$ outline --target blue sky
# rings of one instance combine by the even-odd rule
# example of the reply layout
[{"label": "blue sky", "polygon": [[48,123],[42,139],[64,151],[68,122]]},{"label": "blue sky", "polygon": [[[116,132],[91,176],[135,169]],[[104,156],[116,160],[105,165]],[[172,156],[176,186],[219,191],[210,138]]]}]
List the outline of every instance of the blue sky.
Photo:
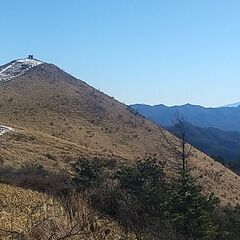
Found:
[{"label": "blue sky", "polygon": [[68,72],[121,101],[128,104],[132,103],[163,104],[171,105],[188,103],[199,104],[206,106],[215,106],[240,101],[240,1],[236,0],[129,0],[45,0],[38,1],[25,0],[10,0],[0,2],[1,13],[0,18],[0,65],[14,59],[24,57],[32,53],[36,58],[56,64]]}]

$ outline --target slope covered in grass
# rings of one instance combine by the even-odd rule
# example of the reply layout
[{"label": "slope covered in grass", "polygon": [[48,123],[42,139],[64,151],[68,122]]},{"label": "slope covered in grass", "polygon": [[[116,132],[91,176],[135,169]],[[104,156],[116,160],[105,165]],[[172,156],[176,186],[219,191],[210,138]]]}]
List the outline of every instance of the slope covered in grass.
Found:
[{"label": "slope covered in grass", "polygon": [[[84,82],[74,78],[52,64],[42,64],[33,68],[23,75],[12,80],[0,84],[0,124],[15,128],[19,132],[6,134],[0,138],[1,146],[0,150],[2,161],[5,165],[11,164],[20,165],[25,162],[37,162],[48,168],[56,170],[63,169],[71,169],[71,163],[77,160],[79,155],[84,156],[93,156],[110,160],[123,160],[131,162],[144,157],[146,154],[151,155],[155,154],[166,163],[166,170],[169,175],[174,174],[174,167],[178,162],[168,151],[165,147],[165,140],[163,136],[163,129],[139,115],[127,106],[91,87]],[[224,204],[228,203],[235,204],[240,202],[240,177],[199,151],[195,149],[191,162],[198,180],[207,192],[214,192],[221,199]],[[171,134],[165,133],[170,141],[176,141]]]}]

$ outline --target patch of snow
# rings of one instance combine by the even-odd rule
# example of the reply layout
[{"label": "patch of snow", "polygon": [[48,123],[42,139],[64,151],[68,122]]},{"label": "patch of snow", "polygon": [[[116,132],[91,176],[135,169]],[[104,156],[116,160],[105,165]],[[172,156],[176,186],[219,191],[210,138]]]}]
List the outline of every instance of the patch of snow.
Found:
[{"label": "patch of snow", "polygon": [[236,108],[240,106],[240,102],[231,104],[229,104],[222,107],[231,107]]},{"label": "patch of snow", "polygon": [[1,125],[0,126],[0,136],[8,132],[15,131],[15,129],[7,126]]},{"label": "patch of snow", "polygon": [[11,80],[15,78],[24,74],[32,68],[37,66],[43,63],[44,62],[38,61],[40,60],[25,58],[27,59],[20,59],[15,61],[0,71],[0,82],[3,82]]}]

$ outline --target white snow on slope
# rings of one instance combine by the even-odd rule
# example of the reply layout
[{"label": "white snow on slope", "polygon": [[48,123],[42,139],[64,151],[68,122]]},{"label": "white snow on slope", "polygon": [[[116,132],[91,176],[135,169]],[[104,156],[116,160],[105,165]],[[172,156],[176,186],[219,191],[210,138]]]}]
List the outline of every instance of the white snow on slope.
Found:
[{"label": "white snow on slope", "polygon": [[0,71],[0,82],[3,82],[11,80],[15,78],[24,74],[32,68],[39,65],[43,63],[44,62],[38,61],[40,60],[25,58],[27,59],[20,59],[15,61]]},{"label": "white snow on slope", "polygon": [[12,128],[7,126],[0,125],[0,136],[6,133],[12,131],[16,131]]},{"label": "white snow on slope", "polygon": [[225,105],[222,107],[234,107],[235,108],[240,106],[240,102],[236,103]]}]

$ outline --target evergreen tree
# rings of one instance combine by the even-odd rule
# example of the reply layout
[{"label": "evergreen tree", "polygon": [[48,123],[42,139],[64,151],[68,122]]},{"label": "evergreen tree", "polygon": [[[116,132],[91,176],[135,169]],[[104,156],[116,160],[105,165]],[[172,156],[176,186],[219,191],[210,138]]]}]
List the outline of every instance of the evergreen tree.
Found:
[{"label": "evergreen tree", "polygon": [[[122,167],[120,171],[117,172],[116,177],[119,181],[120,187],[130,194],[135,196],[145,209],[148,212],[152,215],[159,216],[163,216],[164,211],[166,211],[166,205],[168,197],[168,187],[165,178],[162,162],[157,161],[156,157],[148,157],[141,161],[137,162],[136,166],[128,166]],[[159,215],[160,211],[162,213]]]},{"label": "evergreen tree", "polygon": [[212,240],[217,239],[218,233],[218,227],[214,222],[214,218],[212,213],[218,204],[218,199],[215,198],[213,194],[207,197],[202,194],[202,190],[194,181],[194,180],[189,173],[183,172],[178,179],[173,185],[172,198],[169,203],[170,217],[178,232],[185,237],[186,240]]},{"label": "evergreen tree", "polygon": [[216,223],[219,225],[220,229],[219,240],[239,240],[240,238],[240,205],[238,205],[234,207],[229,206],[222,208],[220,208],[217,212],[216,217],[215,215]]},{"label": "evergreen tree", "polygon": [[91,188],[100,186],[103,180],[103,174],[104,176],[103,167],[100,160],[94,160],[96,159],[91,160],[83,158],[76,163],[74,167],[76,174],[73,180],[78,190],[83,190]]},{"label": "evergreen tree", "polygon": [[178,177],[172,185],[172,194],[171,199],[169,202],[169,218],[171,219],[177,230],[186,240],[212,240],[217,239],[218,233],[218,229],[214,222],[212,212],[218,204],[218,199],[212,194],[207,197],[203,195],[201,187],[196,184],[196,180],[192,178],[190,163],[192,155],[192,148],[187,142],[187,132],[186,125],[183,118],[178,115],[176,119],[175,124],[178,130],[177,134],[178,138],[173,142],[164,134],[166,146],[169,151],[175,159],[177,163],[176,173]]}]

